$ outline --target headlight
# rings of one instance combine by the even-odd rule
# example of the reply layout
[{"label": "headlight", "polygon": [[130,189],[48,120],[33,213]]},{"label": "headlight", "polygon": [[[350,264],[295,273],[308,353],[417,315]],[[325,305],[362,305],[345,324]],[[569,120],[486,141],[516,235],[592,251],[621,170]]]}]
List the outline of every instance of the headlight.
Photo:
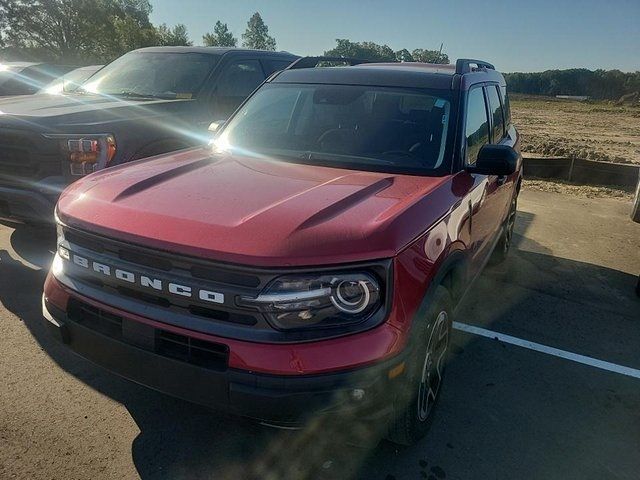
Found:
[{"label": "headlight", "polygon": [[57,277],[64,272],[64,262],[70,260],[70,253],[68,249],[61,244],[65,241],[64,234],[64,230],[61,224],[57,218],[57,212],[55,213],[56,221],[57,240],[56,243],[57,247],[53,262],[52,261],[51,271],[53,275]]},{"label": "headlight", "polygon": [[89,134],[85,135],[63,134],[59,135],[47,135],[48,138],[54,138],[59,140],[61,148],[66,157],[69,162],[71,175],[78,176],[83,176],[107,167],[114,157],[116,153],[116,146],[115,137],[111,134]]},{"label": "headlight", "polygon": [[257,297],[241,297],[239,301],[240,305],[258,308],[277,329],[298,329],[347,325],[364,321],[377,311],[381,303],[380,287],[375,278],[367,273],[339,273],[317,276],[305,275],[280,277],[275,280]]}]

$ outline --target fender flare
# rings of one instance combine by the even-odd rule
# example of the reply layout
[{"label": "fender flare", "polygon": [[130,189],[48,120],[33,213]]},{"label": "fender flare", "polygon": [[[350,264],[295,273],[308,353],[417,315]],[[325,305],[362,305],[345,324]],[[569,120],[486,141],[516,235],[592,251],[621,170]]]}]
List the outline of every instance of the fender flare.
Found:
[{"label": "fender flare", "polygon": [[455,271],[457,275],[463,276],[458,281],[465,282],[468,277],[468,258],[464,250],[457,249],[448,253],[438,268],[420,304],[411,321],[411,325],[407,334],[407,342],[406,347],[412,353],[414,348],[416,335],[415,330],[425,316],[431,300],[438,286],[443,285],[452,294],[452,309],[454,312],[457,306],[455,297],[450,288],[443,284],[446,278]]}]

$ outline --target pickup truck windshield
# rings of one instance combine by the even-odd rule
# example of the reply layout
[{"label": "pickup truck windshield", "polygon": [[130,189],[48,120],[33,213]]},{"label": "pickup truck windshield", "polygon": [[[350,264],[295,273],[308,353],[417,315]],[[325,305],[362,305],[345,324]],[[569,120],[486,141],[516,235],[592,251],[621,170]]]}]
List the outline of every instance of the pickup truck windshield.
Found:
[{"label": "pickup truck windshield", "polygon": [[365,86],[340,85],[280,84],[268,84],[255,94],[230,121],[215,142],[217,148],[246,155],[275,158],[296,162],[369,170],[427,174],[442,165],[450,116],[450,103],[443,92],[426,93],[420,90]]},{"label": "pickup truck windshield", "polygon": [[219,55],[195,53],[178,53],[132,52],[123,56],[106,66],[90,79],[79,91],[106,95],[136,97],[161,98],[191,98],[196,94],[218,61]]}]

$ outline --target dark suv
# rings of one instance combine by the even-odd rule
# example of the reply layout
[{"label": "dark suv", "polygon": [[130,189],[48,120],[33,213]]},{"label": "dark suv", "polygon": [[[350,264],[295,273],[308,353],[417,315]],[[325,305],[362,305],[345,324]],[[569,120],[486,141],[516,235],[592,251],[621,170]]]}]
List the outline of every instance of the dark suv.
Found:
[{"label": "dark suv", "polygon": [[4,63],[0,63],[0,97],[29,95],[33,95],[48,84],[69,72],[78,67],[43,63],[25,62],[8,62]]},{"label": "dark suv", "polygon": [[76,179],[94,171],[133,160],[205,143],[210,139],[206,129],[214,121],[227,118],[248,95],[274,71],[283,69],[298,57],[288,53],[207,47],[153,47],[130,52],[103,68],[78,90],[69,94],[48,95],[42,94],[0,100],[0,194],[0,218],[31,223],[52,221],[54,205],[62,189]]},{"label": "dark suv", "polygon": [[413,443],[427,430],[441,388],[455,307],[491,257],[502,261],[510,247],[522,174],[517,132],[511,122],[504,78],[487,62],[460,59],[455,66],[404,63],[359,65],[336,68],[299,68],[303,62],[272,76],[229,118],[210,147],[185,150],[96,173],[68,187],[57,205],[58,247],[44,290],[43,313],[52,332],[76,352],[121,375],[170,394],[272,424],[294,425],[322,418],[356,418],[389,429],[390,438],[402,443]]}]

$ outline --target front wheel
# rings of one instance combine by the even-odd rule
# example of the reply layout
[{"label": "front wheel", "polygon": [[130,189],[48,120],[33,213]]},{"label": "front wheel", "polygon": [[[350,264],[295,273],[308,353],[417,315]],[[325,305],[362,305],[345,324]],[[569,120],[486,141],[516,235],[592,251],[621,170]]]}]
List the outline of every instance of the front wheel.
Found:
[{"label": "front wheel", "polygon": [[427,432],[433,419],[443,380],[447,354],[449,347],[452,323],[452,306],[451,297],[447,289],[442,286],[438,286],[425,319],[417,329],[418,337],[409,368],[409,375],[402,392],[398,392],[395,408],[395,417],[392,422],[388,438],[393,442],[403,445],[412,445],[421,439]]},{"label": "front wheel", "polygon": [[489,262],[494,265],[504,262],[507,257],[512,244],[513,236],[517,210],[517,194],[513,196],[507,218],[503,226],[503,231],[499,240],[496,245]]}]

